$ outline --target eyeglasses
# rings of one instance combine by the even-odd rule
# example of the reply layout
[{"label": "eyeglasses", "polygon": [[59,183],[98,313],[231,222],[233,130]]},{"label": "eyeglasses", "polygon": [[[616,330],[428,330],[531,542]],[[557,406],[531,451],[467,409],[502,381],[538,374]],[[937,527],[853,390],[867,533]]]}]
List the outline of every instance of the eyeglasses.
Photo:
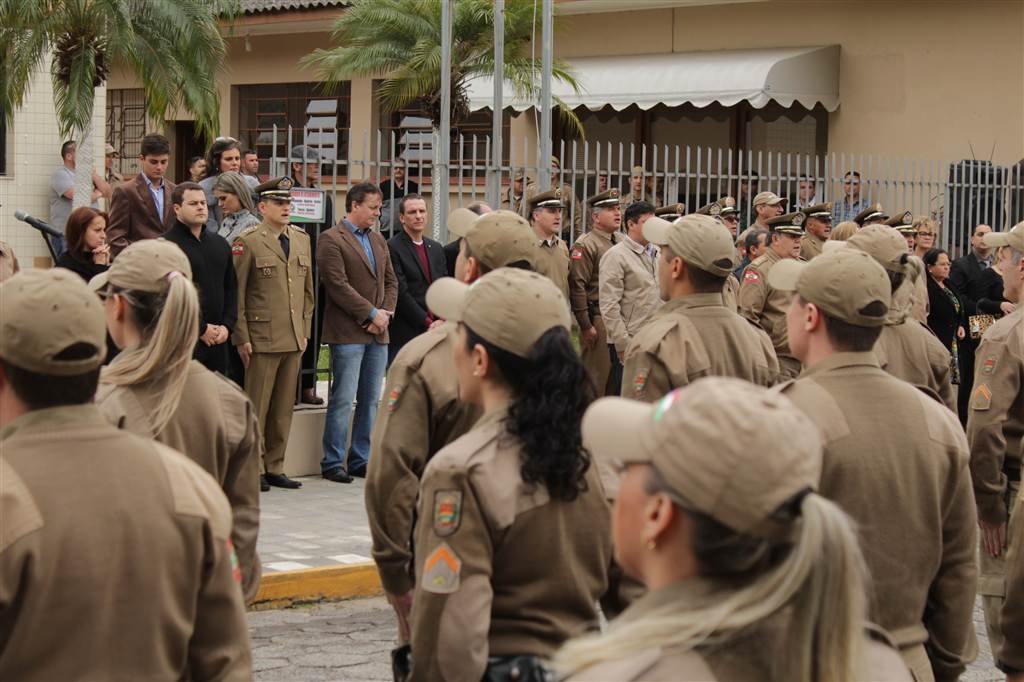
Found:
[{"label": "eyeglasses", "polygon": [[735,214],[730,214],[725,216],[721,216],[721,220],[729,222],[739,222],[739,216]]},{"label": "eyeglasses", "polygon": [[936,234],[935,232],[925,231],[920,231],[916,234],[919,236],[935,236]]}]

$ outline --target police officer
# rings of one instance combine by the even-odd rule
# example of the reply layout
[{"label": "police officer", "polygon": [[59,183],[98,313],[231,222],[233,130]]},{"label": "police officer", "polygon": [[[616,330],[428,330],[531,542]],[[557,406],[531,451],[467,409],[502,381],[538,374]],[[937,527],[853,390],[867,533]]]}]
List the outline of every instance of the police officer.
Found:
[{"label": "police officer", "polygon": [[620,471],[613,530],[616,556],[628,573],[646,582],[651,591],[610,624],[605,633],[571,641],[555,658],[557,670],[574,681],[653,680],[754,682],[804,680],[911,680],[898,655],[882,642],[869,639],[865,609],[866,576],[852,523],[837,506],[816,493],[822,465],[822,443],[815,426],[786,397],[736,379],[714,376],[668,394],[656,406],[611,398],[598,401],[584,415],[584,439],[597,461]]},{"label": "police officer", "polygon": [[[997,659],[1018,672],[1024,672],[1024,651],[1021,633],[1021,584],[1017,583],[1014,604],[1004,576],[1009,570],[1006,559],[1008,537],[1014,571],[1020,575],[1022,560],[1019,528],[1024,526],[1020,508],[1015,502],[1019,497],[1024,419],[1024,387],[1021,382],[1024,372],[1024,309],[1019,306],[1024,289],[1024,222],[1005,233],[987,233],[983,238],[985,245],[996,248],[995,263],[1003,281],[1003,297],[1019,305],[1016,310],[994,322],[984,334],[976,355],[975,385],[971,395],[967,432],[971,455],[971,467],[981,535],[979,592],[982,598],[989,641]],[[1000,653],[1004,636],[1011,644],[1006,658]],[[1003,608],[1002,628],[998,617]],[[1008,522],[1012,532],[1007,534]]]},{"label": "police officer", "polygon": [[260,197],[259,208],[264,222],[242,232],[233,243],[232,250],[238,281],[238,320],[232,339],[246,367],[245,388],[255,406],[264,440],[265,484],[283,488],[299,488],[302,484],[287,477],[284,472],[284,458],[292,417],[300,359],[310,336],[314,304],[312,257],[309,237],[302,229],[289,225],[292,181],[287,176],[263,183],[254,190]]},{"label": "police officer", "polygon": [[854,216],[853,221],[860,227],[864,227],[868,225],[884,223],[890,216],[884,212],[880,203],[874,203],[866,207]]},{"label": "police officer", "polygon": [[417,580],[412,612],[412,680],[541,679],[538,668],[564,641],[597,618],[596,600],[604,592],[611,555],[610,514],[598,474],[582,444],[579,422],[594,393],[586,388],[585,370],[570,341],[568,306],[551,282],[538,274],[501,267],[469,286],[448,277],[437,281],[428,289],[427,304],[436,315],[458,323],[453,352],[460,397],[481,407],[484,413],[473,429],[435,455],[424,472],[419,498],[415,550]]},{"label": "police officer", "polygon": [[732,376],[765,386],[773,385],[780,369],[768,334],[725,306],[722,291],[734,265],[732,238],[721,224],[705,215],[689,215],[672,224],[658,218],[649,219],[644,225],[644,235],[650,242],[659,246],[658,281],[660,296],[666,302],[648,323],[633,338],[626,352],[622,392],[624,397],[650,402],[703,376]]},{"label": "police officer", "polygon": [[801,256],[808,261],[820,255],[831,231],[832,219],[832,202],[826,202],[801,209],[807,217],[804,226],[805,234],[801,241]]},{"label": "police officer", "polygon": [[976,584],[977,520],[968,467],[967,443],[956,415],[920,390],[881,371],[872,349],[884,324],[891,301],[891,283],[883,269],[869,254],[845,247],[825,253],[808,263],[791,260],[779,262],[768,275],[771,286],[795,293],[787,317],[790,349],[807,367],[797,380],[784,385],[780,390],[811,418],[824,434],[824,462],[819,491],[853,517],[860,530],[861,544],[872,579],[871,618],[890,633],[917,680],[955,680],[977,653],[972,617]]},{"label": "police officer", "polygon": [[109,301],[108,328],[114,343],[123,350],[104,371],[96,399],[98,408],[114,426],[162,443],[186,454],[219,482],[231,505],[233,518],[231,540],[238,558],[246,601],[254,600],[259,586],[261,567],[256,548],[259,520],[259,467],[262,443],[251,401],[236,385],[192,359],[194,340],[198,335],[199,304],[189,260],[176,244],[162,239],[136,241],[123,250],[109,270],[94,277],[89,286]]},{"label": "police officer", "polygon": [[695,213],[709,216],[719,221],[727,228],[734,239],[736,238],[739,221],[739,210],[733,197],[728,196],[720,198],[702,207]]},{"label": "police officer", "polygon": [[[583,223],[583,209],[578,198],[570,185],[562,181],[560,162],[558,158],[553,156],[551,160],[550,173],[550,189],[559,191],[559,196],[562,202],[561,237],[568,243],[570,236],[574,239],[581,236]],[[531,180],[526,186],[524,198],[520,203],[525,218],[529,219],[534,207],[533,197],[540,192],[540,184]],[[573,230],[568,229],[571,223]]]},{"label": "police officer", "polygon": [[620,232],[622,218],[619,189],[613,188],[586,199],[592,220],[590,230],[574,243],[571,253],[569,280],[569,298],[573,313],[579,326],[583,361],[600,395],[616,392],[620,388],[609,383],[612,363],[607,348],[607,332],[601,315],[599,299],[599,288],[600,260],[606,252],[623,238]]},{"label": "police officer", "polygon": [[799,211],[770,218],[767,223],[771,232],[769,250],[748,265],[744,272],[738,295],[738,306],[740,314],[766,331],[771,338],[780,366],[780,378],[793,378],[800,372],[801,364],[791,353],[787,338],[785,318],[792,296],[791,292],[777,289],[770,284],[767,278],[768,274],[779,262],[789,259],[800,260],[801,240],[804,234],[803,227],[805,215]]},{"label": "police officer", "polygon": [[112,300],[101,301],[73,271],[30,269],[0,284],[0,515],[0,680],[111,680],[252,679],[252,670],[242,593],[232,569],[231,510],[217,482],[191,460],[168,447],[112,427],[92,403],[105,353],[104,305],[109,315]]},{"label": "police officer", "polygon": [[[446,322],[418,336],[403,347],[389,368],[383,404],[373,430],[366,482],[365,499],[373,545],[373,554],[385,593],[397,614],[401,644],[409,641],[409,618],[414,584],[411,547],[419,480],[428,461],[444,446],[466,433],[480,415],[479,406],[460,400],[452,354],[456,336],[456,323]],[[492,270],[505,266],[531,269],[536,252],[536,237],[524,218],[509,211],[498,211],[481,216],[462,208],[454,210],[447,225],[451,234],[461,237],[455,275],[458,280],[469,284]]]},{"label": "police officer", "polygon": [[894,216],[885,220],[883,224],[893,228],[905,239],[907,251],[910,255],[910,261],[913,266],[913,270],[908,276],[911,286],[901,290],[899,301],[894,303],[897,307],[909,307],[909,314],[926,326],[928,321],[929,299],[925,266],[921,258],[915,255],[915,246],[917,234],[917,228],[914,224],[914,217],[911,211],[903,211]]},{"label": "police officer", "polygon": [[564,206],[561,188],[546,192],[535,194],[528,199],[530,209],[529,216],[530,225],[535,233],[536,254],[533,260],[536,272],[548,277],[568,301],[569,294],[569,252],[565,241],[559,237]]}]

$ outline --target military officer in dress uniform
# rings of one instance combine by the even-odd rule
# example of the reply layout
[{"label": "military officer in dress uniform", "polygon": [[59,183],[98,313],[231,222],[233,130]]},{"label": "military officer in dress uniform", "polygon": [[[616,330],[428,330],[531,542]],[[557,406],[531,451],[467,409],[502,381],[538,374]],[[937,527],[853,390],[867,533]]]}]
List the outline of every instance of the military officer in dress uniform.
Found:
[{"label": "military officer in dress uniform", "polygon": [[305,231],[289,225],[292,181],[285,176],[267,182],[253,189],[260,197],[259,207],[263,222],[242,232],[233,243],[232,250],[238,281],[238,320],[232,339],[246,368],[245,387],[255,406],[264,440],[265,483],[282,488],[297,488],[302,485],[284,474],[284,459],[292,417],[301,356],[310,336],[314,304],[314,291],[310,240]]},{"label": "military officer in dress uniform", "polygon": [[[557,189],[561,192],[559,196],[562,202],[561,236],[566,242],[581,237],[584,214],[583,207],[570,185],[561,181],[561,168],[559,159],[553,156],[551,160],[550,175],[550,186],[552,190]],[[534,207],[533,197],[541,191],[539,183],[531,180],[526,186],[524,198],[520,202],[524,217],[530,219]],[[573,230],[568,229],[571,223]]]},{"label": "military officer in dress uniform", "polygon": [[883,268],[867,253],[842,247],[808,262],[789,260],[778,262],[768,275],[770,286],[795,293],[786,317],[790,350],[807,367],[797,380],[783,385],[781,391],[816,423],[825,438],[820,493],[835,502],[856,520],[872,581],[871,618],[891,635],[916,680],[956,680],[977,651],[972,618],[976,585],[977,518],[969,473],[967,443],[956,415],[928,394],[882,371],[872,351],[891,304],[891,283]]},{"label": "military officer in dress uniform", "polygon": [[794,378],[800,373],[801,363],[792,354],[788,345],[785,317],[793,294],[789,291],[779,290],[771,285],[767,279],[768,274],[775,265],[786,259],[800,260],[801,240],[804,234],[803,227],[805,215],[799,211],[770,218],[767,222],[770,230],[770,245],[766,252],[748,265],[744,272],[738,295],[738,308],[741,315],[760,327],[770,336],[779,361],[781,378]]},{"label": "military officer in dress uniform", "polygon": [[111,300],[102,301],[76,274],[62,269],[30,269],[0,283],[0,581],[0,680],[48,681],[57,680],[251,680],[252,667],[242,593],[230,538],[232,519],[230,507],[216,480],[178,451],[112,426],[92,403],[106,351],[105,309],[109,315]]},{"label": "military officer in dress uniform", "polygon": [[667,301],[631,341],[625,355],[622,396],[652,403],[671,391],[705,376],[732,376],[765,386],[774,384],[780,370],[770,337],[763,330],[751,324],[725,305],[722,292],[734,266],[735,251],[731,236],[721,224],[705,215],[691,215],[672,223],[656,218],[647,220],[643,229],[647,240],[659,246],[658,281],[661,299]]},{"label": "military officer in dress uniform", "polygon": [[[447,321],[414,338],[400,350],[389,369],[384,394],[385,406],[379,411],[372,435],[365,496],[375,561],[387,599],[396,611],[400,644],[409,641],[409,617],[415,580],[412,564],[412,540],[419,481],[428,462],[441,448],[466,433],[481,414],[479,406],[459,400],[457,377],[452,356],[457,324]],[[479,215],[460,207],[449,217],[448,230],[462,239],[455,267],[455,278],[468,284],[492,270],[505,266],[531,270],[536,253],[536,236],[523,216],[505,210]]]},{"label": "military officer in dress uniform", "polygon": [[607,348],[607,332],[601,315],[599,299],[599,266],[602,256],[614,245],[622,241],[620,192],[616,187],[588,198],[587,203],[591,217],[591,226],[589,231],[574,243],[571,253],[569,280],[569,295],[572,311],[579,326],[583,361],[600,395],[617,392],[618,387],[610,385],[611,361]]},{"label": "military officer in dress uniform", "polygon": [[864,227],[871,224],[882,223],[889,219],[889,215],[883,211],[881,204],[875,203],[869,205],[858,213],[853,220],[860,227]]},{"label": "military officer in dress uniform", "polygon": [[832,219],[832,202],[826,202],[801,209],[807,217],[804,226],[805,234],[801,241],[801,257],[808,261],[820,255],[831,231]]},{"label": "military officer in dress uniform", "polygon": [[[987,629],[994,656],[1016,672],[1024,672],[1024,619],[1024,584],[1016,583],[1013,595],[1004,579],[1007,572],[1007,543],[1018,581],[1024,572],[1020,528],[1024,528],[1019,492],[1024,434],[1024,311],[1020,304],[1024,287],[1024,222],[1005,233],[987,233],[983,238],[985,245],[996,248],[995,263],[1003,281],[1003,297],[1018,305],[1014,312],[999,319],[985,331],[976,354],[975,386],[971,395],[967,432],[971,455],[971,468],[981,533],[979,593],[982,597]],[[1000,650],[1004,636],[1011,645],[1005,658]],[[1000,608],[1003,614],[1000,628]]]},{"label": "military officer in dress uniform", "polygon": [[535,271],[549,278],[568,301],[569,295],[569,251],[565,241],[559,237],[564,206],[562,189],[554,189],[547,192],[535,194],[528,199],[530,207],[529,220],[536,236],[536,254],[534,260]]},{"label": "military officer in dress uniform", "polygon": [[908,211],[901,211],[896,215],[887,219],[882,223],[898,231],[905,240],[912,265],[912,271],[908,276],[911,286],[901,290],[899,301],[893,304],[903,309],[909,306],[909,314],[926,326],[928,321],[929,297],[927,286],[927,271],[922,259],[915,255],[915,244],[917,233],[912,212]]}]

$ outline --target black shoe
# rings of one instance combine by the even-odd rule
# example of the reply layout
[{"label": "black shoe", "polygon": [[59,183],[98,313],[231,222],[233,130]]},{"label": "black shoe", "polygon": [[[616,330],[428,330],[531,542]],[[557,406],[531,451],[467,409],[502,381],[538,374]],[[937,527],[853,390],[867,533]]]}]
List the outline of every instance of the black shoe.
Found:
[{"label": "black shoe", "polygon": [[366,475],[366,465],[361,465],[349,469],[349,473],[352,477],[361,478],[365,479]]},{"label": "black shoe", "polygon": [[353,482],[353,477],[343,469],[340,469],[332,472],[322,474],[322,477],[327,480],[339,483],[349,483]]},{"label": "black shoe", "polygon": [[264,474],[260,474],[260,488],[261,492],[266,492],[270,490],[270,484],[268,483]]},{"label": "black shoe", "polygon": [[264,475],[267,482],[271,486],[289,489],[295,489],[300,488],[302,484],[289,478],[283,474],[278,474],[268,473]]}]

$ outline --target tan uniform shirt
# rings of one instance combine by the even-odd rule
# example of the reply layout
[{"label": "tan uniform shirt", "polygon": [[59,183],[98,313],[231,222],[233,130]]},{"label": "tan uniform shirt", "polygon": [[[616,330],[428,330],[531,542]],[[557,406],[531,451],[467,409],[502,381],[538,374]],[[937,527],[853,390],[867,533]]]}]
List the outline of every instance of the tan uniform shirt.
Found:
[{"label": "tan uniform shirt", "polygon": [[590,314],[599,312],[599,261],[610,248],[621,241],[622,236],[619,232],[608,233],[594,228],[574,243],[570,257],[569,288],[572,311],[581,329],[586,330],[594,325]]},{"label": "tan uniform shirt", "polygon": [[999,622],[1003,638],[1003,644],[999,651],[994,651],[993,656],[1002,665],[1011,667],[1015,670],[1024,670],[1024,520],[1024,495],[1019,495],[1013,511],[1014,522],[1011,526],[1011,535],[1009,539],[1009,553],[1006,564],[1005,587],[1005,598],[1002,605]]},{"label": "tan uniform shirt", "polygon": [[632,338],[650,318],[661,305],[655,269],[655,261],[645,247],[624,235],[622,241],[611,247],[601,259],[599,270],[599,302],[607,333],[607,344],[614,344],[618,352],[624,352]]},{"label": "tan uniform shirt", "polygon": [[738,303],[740,284],[734,274],[728,274],[722,294],[725,307],[735,312],[739,312],[739,307]]},{"label": "tan uniform shirt", "polygon": [[549,278],[564,295],[568,305],[569,297],[569,287],[568,283],[569,271],[569,252],[565,242],[556,236],[548,240],[542,240],[538,238],[535,259],[535,271]]},{"label": "tan uniform shirt", "polygon": [[764,386],[772,386],[778,378],[779,366],[770,340],[765,332],[726,307],[721,294],[706,293],[691,295],[665,303],[631,341],[625,355],[622,396],[653,403],[669,392],[706,376],[724,376],[740,378]]},{"label": "tan uniform shirt", "polygon": [[394,594],[405,594],[415,587],[411,568],[414,517],[421,476],[428,462],[443,447],[466,433],[481,414],[480,407],[458,400],[458,386],[452,353],[456,338],[456,323],[446,323],[416,337],[403,347],[389,368],[384,400],[373,430],[365,493],[365,501],[373,543],[373,554],[385,591]]},{"label": "tan uniform shirt", "polygon": [[[651,647],[634,652],[621,658],[593,665],[569,677],[567,682],[627,682],[641,680],[655,682],[761,682],[782,677],[770,673],[780,668],[779,652],[787,646],[786,632],[793,628],[791,611],[783,609],[757,624],[713,644],[705,644],[692,649]],[[628,627],[665,613],[667,605],[675,605],[681,613],[716,596],[704,580],[688,580],[649,593],[635,602],[615,621],[619,627]],[[910,682],[911,676],[897,652],[878,637],[870,637],[866,634],[861,663],[863,674],[859,679],[874,682]]]},{"label": "tan uniform shirt", "polygon": [[914,319],[908,318],[905,312],[890,315],[873,349],[881,367],[891,375],[915,385],[927,387],[935,392],[950,410],[957,412],[957,399],[951,383],[950,353],[929,328]]},{"label": "tan uniform shirt", "polygon": [[314,289],[312,273],[312,257],[309,237],[303,230],[290,225],[286,227],[290,243],[289,256],[285,257],[276,233],[266,222],[242,232],[233,242],[232,251],[238,282],[238,317],[232,339],[235,346],[250,342],[255,353],[289,352],[302,350],[302,341],[311,337],[311,326],[314,307]]},{"label": "tan uniform shirt", "polygon": [[0,680],[51,682],[55,680],[251,680],[252,664],[241,589],[232,570],[231,510],[217,483],[201,468],[174,450],[110,426],[93,404],[37,410],[17,418],[0,431]]},{"label": "tan uniform shirt", "polygon": [[824,244],[826,240],[818,237],[808,232],[801,239],[801,250],[800,254],[803,259],[808,261],[822,254]]},{"label": "tan uniform shirt", "polygon": [[985,332],[975,356],[975,386],[971,396],[967,433],[971,456],[971,470],[980,519],[994,525],[1007,521],[1006,495],[1008,474],[1019,481],[1023,451],[1024,433],[1024,323],[1024,308],[1019,308],[1014,312],[998,320]]},{"label": "tan uniform shirt", "polygon": [[967,443],[956,415],[922,392],[882,371],[872,353],[839,353],[805,370],[799,379],[780,389],[819,425],[825,441],[821,494],[835,501],[858,523],[863,551],[872,579],[871,619],[887,630],[901,650],[928,642],[929,656],[937,680],[955,680],[976,653],[973,613],[977,576],[976,562],[977,518],[968,467]]},{"label": "tan uniform shirt", "polygon": [[792,354],[788,345],[788,333],[786,323],[786,317],[793,295],[791,291],[776,290],[767,283],[767,276],[771,269],[782,258],[769,248],[765,253],[757,258],[746,267],[739,291],[738,304],[740,314],[766,331],[772,340],[784,376],[794,377],[800,372],[800,362]]},{"label": "tan uniform shirt", "polygon": [[247,603],[255,598],[260,582],[261,566],[256,549],[259,524],[259,463],[262,456],[262,444],[256,415],[249,399],[236,385],[193,360],[190,364],[181,401],[171,419],[159,434],[154,433],[151,420],[152,409],[160,400],[149,385],[117,386],[101,383],[96,398],[97,407],[113,425],[148,439],[152,438],[183,453],[198,464],[219,483],[231,506],[233,520],[231,538],[241,568],[243,590]]},{"label": "tan uniform shirt", "polygon": [[520,445],[504,426],[505,409],[486,413],[471,431],[439,452],[427,466],[421,486],[415,548],[417,582],[412,612],[412,680],[480,681],[489,656],[530,655],[549,657],[563,642],[597,620],[596,601],[605,592],[611,555],[610,511],[595,466],[590,467],[585,478],[587,487],[574,501],[553,500],[543,484],[526,484],[521,477]]}]

